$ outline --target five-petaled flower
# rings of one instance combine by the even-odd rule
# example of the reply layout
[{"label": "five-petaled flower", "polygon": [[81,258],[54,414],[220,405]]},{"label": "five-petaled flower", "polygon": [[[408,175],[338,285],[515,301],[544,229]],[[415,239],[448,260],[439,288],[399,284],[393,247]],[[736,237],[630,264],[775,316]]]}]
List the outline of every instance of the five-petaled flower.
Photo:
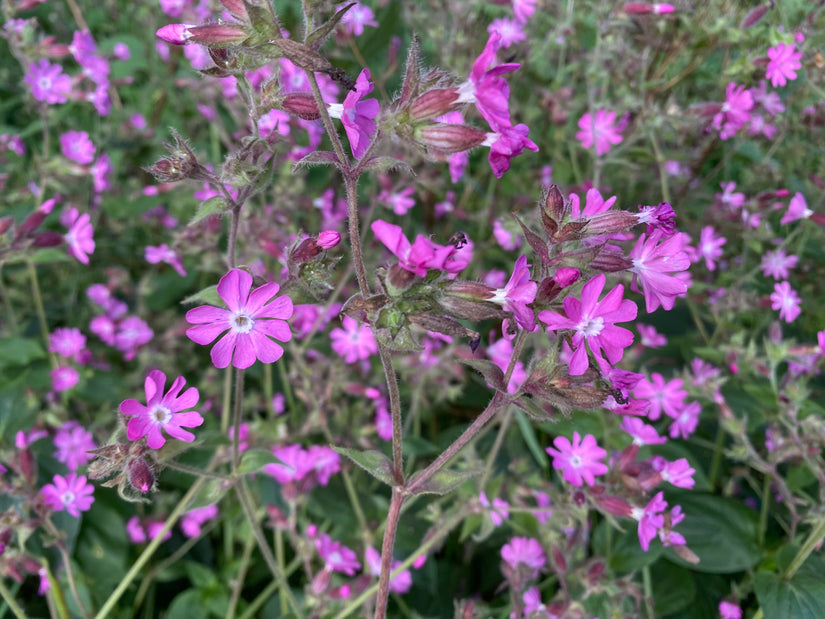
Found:
[{"label": "five-petaled flower", "polygon": [[606,279],[604,274],[599,274],[584,285],[581,292],[581,300],[566,296],[563,302],[566,317],[548,309],[539,313],[539,319],[546,324],[548,330],[571,329],[575,331],[571,342],[575,348],[569,362],[569,372],[571,376],[584,374],[589,364],[585,344],[586,342],[603,372],[609,369],[602,355],[603,350],[609,364],[614,364],[621,360],[624,349],[633,343],[633,334],[626,329],[614,325],[615,323],[635,320],[637,313],[637,305],[632,301],[623,299],[624,286],[618,285],[600,301],[598,299],[604,287]]},{"label": "five-petaled flower", "polygon": [[555,438],[553,442],[555,448],[546,447],[546,452],[553,457],[553,467],[558,470],[563,470],[563,479],[576,486],[581,486],[583,482],[591,487],[595,482],[595,475],[602,475],[608,472],[608,466],[601,461],[607,456],[606,451],[598,445],[594,436],[589,434],[582,439],[578,432],[574,432],[572,444],[566,437],[560,436]]},{"label": "five-petaled flower", "polygon": [[194,326],[187,330],[186,335],[198,344],[208,345],[221,334],[227,332],[212,349],[211,357],[215,367],[224,368],[231,363],[235,368],[244,369],[250,367],[257,359],[264,363],[273,363],[283,356],[283,348],[271,338],[285,343],[291,339],[291,331],[285,321],[293,315],[293,302],[287,295],[272,299],[279,292],[279,284],[272,282],[262,285],[251,292],[252,276],[244,270],[232,269],[218,282],[217,291],[229,309],[223,309],[211,306],[201,306],[188,311],[185,319]]},{"label": "five-petaled flower", "polygon": [[146,436],[148,446],[153,449],[159,449],[164,445],[166,440],[161,431],[172,437],[185,442],[192,442],[195,435],[182,428],[200,426],[203,422],[203,418],[197,411],[186,411],[197,404],[199,397],[198,389],[190,387],[181,396],[180,392],[186,382],[183,377],[176,378],[169,390],[164,394],[166,375],[157,369],[149,373],[144,383],[147,404],[143,405],[135,399],[127,399],[120,404],[120,413],[132,417],[127,424],[127,439],[134,441]]}]

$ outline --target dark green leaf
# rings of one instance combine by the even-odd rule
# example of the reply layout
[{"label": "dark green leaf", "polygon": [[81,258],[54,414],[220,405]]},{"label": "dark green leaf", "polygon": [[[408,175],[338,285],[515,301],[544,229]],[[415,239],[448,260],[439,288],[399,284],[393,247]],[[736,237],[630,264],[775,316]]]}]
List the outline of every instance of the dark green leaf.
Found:
[{"label": "dark green leaf", "polygon": [[460,362],[471,367],[480,373],[492,387],[499,391],[505,391],[504,378],[504,374],[498,366],[491,361],[480,359],[459,359]]},{"label": "dark green leaf", "polygon": [[226,199],[220,196],[214,196],[200,203],[195,214],[189,222],[189,225],[192,225],[211,215],[223,213],[229,210],[230,206]]},{"label": "dark green leaf", "polygon": [[269,451],[260,449],[253,449],[243,453],[241,461],[237,471],[241,474],[246,474],[258,472],[267,464],[285,464]]},{"label": "dark green leaf", "polygon": [[196,293],[187,297],[181,301],[181,304],[188,304],[201,303],[220,307],[224,306],[224,303],[217,292],[216,285],[214,285],[203,289]]},{"label": "dark green leaf", "polygon": [[522,412],[518,411],[514,411],[515,419],[526,444],[529,450],[540,467],[545,468],[548,462],[547,455],[544,450],[540,446],[533,426]]},{"label": "dark green leaf", "polygon": [[0,368],[15,366],[26,365],[35,360],[45,357],[45,352],[39,341],[29,338],[8,337],[0,339]]},{"label": "dark green leaf", "polygon": [[[462,472],[446,470],[442,470],[437,472],[424,483],[416,487],[414,494],[430,494],[445,495],[458,487],[466,481],[478,475],[480,471],[462,471]],[[410,486],[415,485],[415,481],[418,474],[412,476],[409,482]]]},{"label": "dark green leaf", "polygon": [[392,463],[387,456],[380,452],[375,450],[361,451],[336,446],[332,446],[335,451],[347,457],[374,477],[380,481],[388,485],[393,486],[397,483],[394,476]]},{"label": "dark green leaf", "polygon": [[[811,555],[791,579],[784,579],[774,572],[760,571],[754,576],[754,589],[763,612],[764,617],[792,617],[796,619],[820,619],[825,616],[825,564],[819,557]],[[785,559],[792,558],[796,552],[795,547],[786,547],[781,550],[779,555],[786,555]],[[780,565],[788,562],[780,560]]]}]

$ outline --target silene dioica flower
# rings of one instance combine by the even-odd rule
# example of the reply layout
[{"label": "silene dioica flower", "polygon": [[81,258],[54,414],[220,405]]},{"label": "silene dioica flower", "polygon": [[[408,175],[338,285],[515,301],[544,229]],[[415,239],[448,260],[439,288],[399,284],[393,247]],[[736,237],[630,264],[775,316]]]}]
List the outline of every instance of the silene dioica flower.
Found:
[{"label": "silene dioica flower", "polygon": [[208,345],[223,333],[227,332],[212,349],[211,358],[216,368],[225,368],[231,363],[235,368],[244,369],[249,367],[257,360],[266,363],[273,363],[283,356],[283,348],[273,340],[288,342],[292,335],[286,320],[294,314],[292,300],[286,296],[274,298],[280,289],[278,284],[273,282],[262,285],[251,292],[252,276],[244,270],[232,269],[218,282],[217,291],[229,309],[206,306],[201,306],[188,311],[185,320],[195,325],[187,330],[186,335],[198,344]]}]

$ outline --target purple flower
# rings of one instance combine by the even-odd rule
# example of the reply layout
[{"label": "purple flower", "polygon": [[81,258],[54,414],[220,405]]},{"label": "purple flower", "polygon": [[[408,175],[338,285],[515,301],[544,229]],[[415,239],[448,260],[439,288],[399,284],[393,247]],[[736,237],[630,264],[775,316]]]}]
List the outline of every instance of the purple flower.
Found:
[{"label": "purple flower", "polygon": [[355,552],[336,541],[333,541],[327,534],[323,533],[315,540],[315,545],[320,557],[325,561],[325,569],[340,572],[352,577],[356,570],[360,569],[361,565],[357,560],[357,556]]},{"label": "purple flower", "polygon": [[740,607],[733,603],[725,601],[721,601],[718,606],[719,614],[722,619],[742,619],[742,611]]},{"label": "purple flower", "polygon": [[624,417],[620,427],[633,438],[633,443],[639,446],[661,444],[667,442],[667,438],[659,436],[655,428],[645,423],[637,417]]},{"label": "purple flower", "polygon": [[514,537],[506,544],[501,548],[501,558],[514,570],[518,569],[519,564],[525,565],[532,570],[532,578],[537,577],[539,570],[546,564],[546,557],[543,549],[540,543],[536,540],[532,538],[522,537]]},{"label": "purple flower", "polygon": [[336,473],[340,472],[340,455],[332,448],[326,446],[312,445],[307,451],[307,458],[311,465],[312,469],[315,473],[318,483],[322,486],[327,486],[332,475]]},{"label": "purple flower", "polygon": [[410,244],[400,227],[381,220],[376,220],[371,224],[371,228],[377,239],[383,243],[399,260],[400,267],[420,277],[424,277],[429,268],[443,270],[449,273],[457,273],[467,266],[469,261],[457,254],[457,248],[453,245],[441,246],[434,243],[422,235],[418,235],[414,243]]},{"label": "purple flower", "polygon": [[667,345],[667,338],[663,335],[657,332],[654,326],[640,323],[636,323],[636,328],[640,337],[640,343],[647,348],[658,348]]},{"label": "purple flower", "polygon": [[415,191],[415,187],[408,187],[396,192],[384,190],[379,194],[378,199],[383,202],[392,209],[394,213],[400,216],[404,215],[415,205],[415,201],[412,196]]},{"label": "purple flower", "polygon": [[505,222],[503,218],[497,218],[493,223],[493,235],[500,246],[506,250],[515,250],[521,245],[522,241],[520,233],[515,229],[509,229],[505,226]]},{"label": "purple flower", "polygon": [[798,259],[797,255],[787,255],[784,249],[779,248],[773,251],[767,251],[763,256],[760,268],[766,277],[770,276],[777,280],[787,279],[790,276],[788,271],[797,265]]},{"label": "purple flower", "polygon": [[50,343],[49,350],[68,359],[78,360],[79,356],[84,349],[86,344],[86,336],[81,333],[79,329],[75,328],[56,328],[50,336]]},{"label": "purple flower", "polygon": [[60,136],[61,151],[65,157],[78,163],[84,165],[92,163],[95,155],[95,147],[86,132],[68,131]]},{"label": "purple flower", "polygon": [[599,302],[598,298],[604,287],[606,279],[604,274],[598,274],[583,286],[580,300],[567,296],[563,302],[566,318],[554,311],[544,310],[538,315],[539,319],[547,325],[547,330],[571,329],[575,331],[571,342],[575,349],[569,363],[570,376],[583,375],[589,365],[585,343],[587,344],[600,367],[607,371],[606,363],[602,355],[603,350],[609,363],[614,364],[621,360],[625,348],[633,343],[633,334],[626,329],[614,325],[615,323],[635,320],[638,308],[634,302],[622,299],[624,289],[623,285],[618,285]]},{"label": "purple flower", "polygon": [[538,284],[530,279],[530,274],[526,256],[522,255],[517,259],[511,276],[505,287],[495,290],[494,295],[489,301],[502,305],[505,310],[513,312],[516,321],[520,328],[530,331],[534,330],[535,326],[533,311],[526,306],[535,300]]},{"label": "purple flower", "polygon": [[771,309],[780,311],[779,318],[785,320],[786,323],[791,323],[801,314],[800,302],[800,298],[787,281],[775,284],[774,291],[770,296],[771,304]]},{"label": "purple flower", "polygon": [[183,377],[177,377],[167,393],[163,393],[167,376],[159,370],[152,370],[145,380],[145,392],[147,405],[143,405],[134,399],[127,399],[120,404],[120,413],[132,417],[127,424],[127,437],[131,442],[147,435],[147,445],[153,449],[159,449],[167,442],[161,431],[165,431],[169,436],[185,442],[192,442],[195,436],[182,428],[187,427],[199,427],[203,422],[203,417],[196,411],[182,412],[197,405],[199,397],[198,389],[191,387],[179,395],[186,381]]},{"label": "purple flower", "polygon": [[168,264],[174,268],[181,277],[185,277],[187,273],[178,254],[166,244],[158,246],[146,246],[144,255],[147,262],[154,264],[161,262]]},{"label": "purple flower", "polygon": [[638,535],[641,548],[646,552],[648,551],[650,542],[656,537],[658,532],[664,525],[664,517],[661,512],[666,509],[668,504],[663,498],[663,492],[659,492],[651,500],[644,509],[637,507],[633,507],[632,517],[638,521]]},{"label": "purple flower", "polygon": [[354,4],[341,19],[341,23],[345,25],[346,31],[350,34],[356,36],[363,34],[365,26],[378,27],[373,11],[369,7],[363,6],[360,2],[355,2]]},{"label": "purple flower", "polygon": [[[122,320],[116,327],[116,331],[113,338],[115,347],[122,352],[126,360],[132,360],[136,355],[138,349],[153,339],[154,333],[147,323],[138,317],[134,316],[130,316]],[[101,339],[105,339],[100,334]]]},{"label": "purple flower", "polygon": [[688,287],[685,281],[673,275],[673,273],[688,270],[690,261],[684,249],[684,240],[680,235],[676,234],[662,240],[664,233],[661,229],[656,229],[648,236],[642,233],[629,255],[633,262],[633,267],[629,270],[634,273],[631,289],[638,291],[637,282],[641,282],[647,312],[652,314],[660,305],[666,310],[672,309],[676,298],[685,295]]},{"label": "purple flower", "polygon": [[773,87],[783,86],[789,81],[794,81],[797,77],[796,70],[801,68],[800,60],[802,56],[802,52],[796,52],[794,44],[779,43],[775,47],[768,48],[767,55],[769,59],[766,71],[766,78],[770,80]]},{"label": "purple flower", "polygon": [[361,158],[366,151],[372,135],[375,131],[376,125],[373,119],[379,114],[379,102],[375,99],[361,100],[373,91],[374,84],[369,81],[370,73],[368,69],[363,69],[356,80],[355,86],[346,96],[343,104],[328,104],[330,116],[341,119],[351,146],[352,153],[355,158]]},{"label": "purple flower", "polygon": [[70,473],[66,477],[55,475],[51,484],[46,484],[41,490],[44,501],[48,506],[57,511],[65,510],[73,517],[80,517],[80,512],[89,510],[94,500],[93,494],[94,488],[90,483],[88,485],[86,476],[78,476],[74,473]]},{"label": "purple flower", "polygon": [[365,360],[378,352],[377,343],[369,325],[359,325],[352,317],[347,316],[343,317],[343,328],[335,328],[330,333],[333,350],[348,363],[354,363],[360,360]]},{"label": "purple flower", "polygon": [[523,28],[523,23],[517,20],[508,18],[499,18],[492,21],[488,27],[488,33],[496,32],[501,36],[500,47],[507,48],[514,44],[524,41],[526,38]]},{"label": "purple flower", "polygon": [[490,35],[483,51],[474,63],[468,80],[458,87],[459,97],[455,103],[472,102],[494,132],[498,132],[502,129],[512,126],[509,109],[509,88],[505,80],[500,76],[519,68],[521,64],[513,63],[496,64],[496,53],[501,44],[501,36],[498,32],[494,32]]},{"label": "purple flower", "polygon": [[217,505],[213,504],[189,510],[181,518],[180,525],[185,537],[192,538],[199,536],[201,532],[201,528],[204,523],[216,517],[218,513],[218,509]]},{"label": "purple flower", "polygon": [[309,460],[307,452],[303,450],[300,445],[294,444],[295,445],[277,446],[273,447],[272,453],[281,462],[264,465],[263,469],[265,472],[275,478],[279,483],[284,484],[291,482],[296,482],[301,480],[313,469],[313,463]]},{"label": "purple flower", "polygon": [[[389,586],[390,591],[394,593],[401,594],[406,593],[412,587],[412,578],[410,570],[403,570],[396,576],[391,579]],[[365,562],[371,576],[379,576],[381,571],[381,556],[379,552],[372,547],[368,547],[365,552]],[[390,566],[390,571],[393,572],[400,565],[400,561],[396,560],[392,560]]]},{"label": "purple flower", "polygon": [[585,113],[578,122],[579,132],[575,135],[585,149],[595,146],[595,150],[597,157],[609,152],[613,146],[622,142],[621,126],[616,124],[616,116],[615,112],[604,110],[597,110],[595,114]]},{"label": "purple flower", "polygon": [[804,195],[798,192],[790,200],[787,212],[783,216],[780,222],[783,225],[790,223],[797,220],[809,218],[814,212],[808,208]]},{"label": "purple flower", "polygon": [[669,416],[675,418],[680,410],[684,407],[684,400],[688,394],[683,388],[683,382],[681,378],[675,378],[667,382],[660,373],[652,372],[650,382],[645,377],[638,383],[633,393],[634,397],[650,401],[648,418],[652,421],[658,420],[663,412]]},{"label": "purple flower", "polygon": [[555,438],[553,442],[555,448],[548,447],[545,451],[553,458],[553,468],[563,471],[563,479],[576,486],[581,486],[584,482],[591,487],[595,482],[595,475],[602,475],[608,472],[608,467],[602,461],[607,455],[605,450],[599,447],[594,436],[589,434],[582,439],[578,432],[574,432],[572,444],[566,437],[560,436]]},{"label": "purple flower", "polygon": [[187,329],[186,335],[198,344],[207,345],[224,332],[228,331],[211,350],[211,357],[215,367],[224,368],[231,363],[235,368],[244,369],[249,367],[257,360],[266,363],[273,363],[283,356],[283,348],[271,338],[285,343],[291,339],[291,333],[286,321],[294,313],[291,298],[284,296],[272,299],[279,292],[279,284],[272,282],[262,285],[250,293],[253,277],[245,271],[233,268],[218,282],[217,291],[229,309],[206,306],[201,306],[188,311],[185,319],[196,326]]},{"label": "purple flower", "polygon": [[726,140],[733,136],[737,131],[747,123],[751,116],[750,111],[753,107],[753,100],[750,91],[743,86],[738,86],[732,81],[728,86],[726,92],[726,101],[721,107],[719,112],[713,117],[712,126],[720,131],[720,139]]},{"label": "purple flower", "polygon": [[693,477],[695,471],[689,464],[686,458],[681,458],[672,462],[668,462],[660,472],[662,479],[673,485],[681,488],[692,489],[695,483]]},{"label": "purple flower", "polygon": [[715,230],[710,226],[706,226],[702,229],[699,243],[697,249],[699,256],[704,257],[707,268],[711,271],[716,270],[716,262],[722,255],[721,247],[726,243],[726,239],[720,236],[716,236]]},{"label": "purple flower", "polygon": [[88,452],[96,448],[93,435],[74,421],[67,421],[54,436],[53,443],[56,449],[54,456],[60,462],[65,464],[72,471],[76,471],[78,467],[90,461],[94,456]]},{"label": "purple flower", "polygon": [[487,134],[487,138],[483,144],[491,148],[488,160],[496,178],[501,178],[510,167],[510,159],[521,154],[525,148],[537,152],[539,147],[528,138],[529,128],[524,124],[519,124],[515,126],[500,126],[493,132]]},{"label": "purple flower", "polygon": [[686,440],[696,430],[701,412],[701,406],[698,402],[694,401],[683,407],[679,412],[674,415],[670,415],[674,420],[669,427],[668,433],[671,438],[675,438],[680,437]]},{"label": "purple flower", "polygon": [[72,90],[71,78],[64,74],[60,65],[52,65],[46,59],[42,59],[36,64],[30,64],[25,80],[31,88],[32,96],[37,100],[50,104],[65,103]]},{"label": "purple flower", "polygon": [[[506,338],[502,338],[487,348],[487,354],[493,362],[502,372],[506,372],[511,360],[514,350],[512,342]],[[510,380],[507,386],[507,393],[516,393],[523,383],[527,376],[526,371],[522,362],[519,359],[515,364]]]},{"label": "purple flower", "polygon": [[65,212],[61,218],[61,223],[69,229],[64,236],[67,245],[68,253],[82,263],[88,265],[89,261],[88,254],[94,253],[95,247],[95,242],[93,239],[93,228],[90,222],[90,215],[85,213],[81,215],[76,208],[72,207]]},{"label": "purple flower", "polygon": [[70,366],[59,366],[51,371],[52,385],[52,389],[56,392],[66,391],[74,387],[79,381],[79,374],[77,370]]},{"label": "purple flower", "polygon": [[509,518],[509,504],[505,501],[497,497],[493,499],[491,504],[487,497],[483,491],[479,496],[479,502],[481,506],[488,510],[492,523],[497,527],[501,525],[504,521]]}]

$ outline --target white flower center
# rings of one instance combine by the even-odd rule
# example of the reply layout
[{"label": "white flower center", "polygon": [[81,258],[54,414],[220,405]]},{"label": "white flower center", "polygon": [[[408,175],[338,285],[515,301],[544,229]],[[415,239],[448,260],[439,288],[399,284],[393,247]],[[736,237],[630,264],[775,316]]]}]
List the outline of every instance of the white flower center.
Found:
[{"label": "white flower center", "polygon": [[160,405],[156,405],[152,410],[151,414],[151,418],[158,424],[164,426],[171,420],[172,414],[170,410],[164,406]]},{"label": "white flower center", "polygon": [[577,455],[574,455],[569,458],[568,463],[574,468],[578,468],[582,466],[583,462],[581,456]]},{"label": "white flower center", "polygon": [[587,318],[580,322],[576,329],[578,333],[586,338],[598,336],[604,328],[604,319],[601,317],[596,317],[592,318]]},{"label": "white flower center", "polygon": [[69,505],[74,502],[76,497],[74,492],[67,490],[61,496],[61,500],[64,505]]},{"label": "white flower center", "polygon": [[230,322],[232,330],[237,333],[247,333],[253,330],[255,322],[255,320],[244,311],[239,311],[231,316]]}]

